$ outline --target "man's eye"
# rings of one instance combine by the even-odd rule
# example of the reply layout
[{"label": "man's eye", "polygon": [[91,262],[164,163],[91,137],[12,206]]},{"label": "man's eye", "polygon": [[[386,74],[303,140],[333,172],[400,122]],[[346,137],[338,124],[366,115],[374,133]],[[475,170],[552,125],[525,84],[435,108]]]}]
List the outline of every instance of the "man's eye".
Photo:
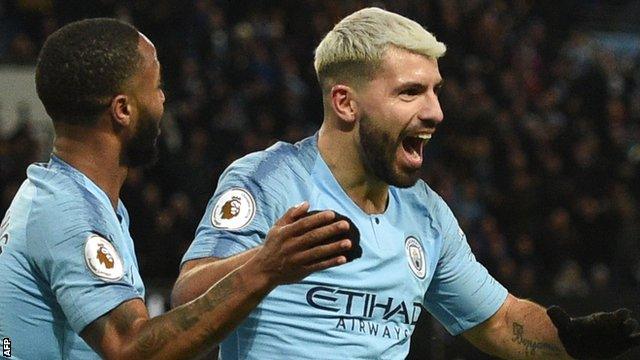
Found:
[{"label": "man's eye", "polygon": [[414,96],[419,95],[420,91],[419,89],[415,88],[410,88],[404,90],[399,94],[409,96]]}]

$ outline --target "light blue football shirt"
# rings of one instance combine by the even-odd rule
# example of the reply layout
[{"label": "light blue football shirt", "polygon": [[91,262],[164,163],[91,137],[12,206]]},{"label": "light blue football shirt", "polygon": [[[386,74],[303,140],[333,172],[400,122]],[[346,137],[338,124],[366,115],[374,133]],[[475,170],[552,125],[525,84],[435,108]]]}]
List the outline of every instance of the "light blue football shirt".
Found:
[{"label": "light blue football shirt", "polygon": [[130,217],[120,201],[115,212],[105,193],[87,177],[54,155],[48,164],[33,164],[27,170],[27,178],[20,188],[2,222],[0,248],[0,337],[11,339],[12,359],[88,359],[99,358],[78,334],[86,326],[126,300],[144,297],[144,287],[139,273],[132,240],[128,230]]},{"label": "light blue football shirt", "polygon": [[441,322],[451,334],[458,334],[484,321],[496,312],[506,299],[507,290],[489,275],[487,271],[475,258],[454,216],[442,199],[422,181],[407,189],[389,187],[389,205],[383,214],[369,215],[356,206],[339,185],[318,152],[316,136],[295,144],[279,143],[264,151],[251,154],[233,163],[223,174],[196,233],[196,238],[184,257],[183,261],[205,257],[227,257],[262,244],[269,229],[287,209],[305,200],[309,201],[312,210],[333,209],[351,218],[361,232],[362,257],[344,265],[312,274],[299,283],[276,287],[221,345],[221,359],[403,359],[408,354],[411,334],[423,306]]}]

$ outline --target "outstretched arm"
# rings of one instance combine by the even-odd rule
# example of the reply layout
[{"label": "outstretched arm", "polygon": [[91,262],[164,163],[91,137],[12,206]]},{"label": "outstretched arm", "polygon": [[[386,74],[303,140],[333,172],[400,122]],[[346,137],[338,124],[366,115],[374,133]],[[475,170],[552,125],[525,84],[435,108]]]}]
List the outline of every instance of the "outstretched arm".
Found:
[{"label": "outstretched arm", "polygon": [[225,258],[208,257],[204,258],[187,261],[180,269],[180,273],[171,293],[171,303],[172,307],[176,307],[186,303],[196,298],[206,292],[211,285],[214,284],[235,269],[244,264],[254,256],[263,246],[257,247],[235,255]]},{"label": "outstretched arm", "polygon": [[158,317],[150,319],[144,303],[138,299],[127,301],[89,325],[80,334],[101,356],[107,359],[160,359],[193,358],[220,342],[257,304],[273,287],[271,281],[253,269],[252,264],[247,264],[225,277],[202,296],[187,304]]},{"label": "outstretched arm", "polygon": [[637,321],[631,317],[631,311],[627,309],[619,309],[613,312],[599,312],[580,317],[569,317],[561,308],[554,306],[546,309],[532,302],[509,295],[497,313],[483,323],[465,332],[464,336],[477,347],[486,352],[503,358],[514,359],[608,359],[613,358],[640,344],[640,334]]},{"label": "outstretched arm", "polygon": [[544,308],[530,301],[519,299],[509,294],[506,301],[494,315],[481,324],[465,332],[463,336],[475,346],[487,353],[506,359],[571,359],[565,350],[558,336],[557,330],[547,315]]},{"label": "outstretched arm", "polygon": [[324,241],[344,233],[350,228],[347,221],[334,221],[335,213],[328,211],[298,220],[293,215],[300,211],[305,212],[309,208],[307,204],[291,209],[271,228],[263,245],[249,260],[223,277],[198,298],[151,320],[141,299],[127,301],[89,325],[81,332],[81,336],[103,357],[109,359],[158,359],[193,358],[205,352],[220,341],[247,316],[250,311],[277,285],[296,282],[313,272],[346,263],[346,257],[342,254],[351,247],[351,241],[344,239],[328,243]]}]

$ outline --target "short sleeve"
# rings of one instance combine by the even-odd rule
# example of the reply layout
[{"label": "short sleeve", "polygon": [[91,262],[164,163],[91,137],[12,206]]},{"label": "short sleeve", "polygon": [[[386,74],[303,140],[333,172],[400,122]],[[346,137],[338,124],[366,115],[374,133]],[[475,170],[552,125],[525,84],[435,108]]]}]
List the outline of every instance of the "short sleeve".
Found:
[{"label": "short sleeve", "polygon": [[272,179],[256,179],[231,166],[222,176],[215,192],[208,204],[204,214],[197,228],[194,240],[182,259],[182,263],[191,260],[206,257],[225,258],[260,245],[275,222],[286,210],[286,195],[281,191],[284,187]]},{"label": "short sleeve", "polygon": [[89,324],[127,300],[142,297],[133,285],[131,264],[121,263],[122,274],[109,279],[108,272],[101,275],[89,269],[89,262],[85,255],[85,248],[89,239],[96,236],[107,242],[109,261],[113,261],[114,255],[122,262],[124,257],[113,238],[114,235],[104,233],[105,229],[96,229],[83,219],[94,210],[84,209],[80,205],[65,209],[49,204],[48,205],[35,207],[30,216],[27,228],[27,245],[33,264],[49,285],[53,294],[74,331],[78,334]]},{"label": "short sleeve", "polygon": [[456,335],[469,329],[481,323],[496,313],[505,300],[508,294],[507,290],[489,274],[486,268],[476,260],[458,223],[448,206],[440,199],[439,214],[443,231],[443,248],[431,283],[425,296],[424,305],[429,312],[442,323],[449,333]]}]

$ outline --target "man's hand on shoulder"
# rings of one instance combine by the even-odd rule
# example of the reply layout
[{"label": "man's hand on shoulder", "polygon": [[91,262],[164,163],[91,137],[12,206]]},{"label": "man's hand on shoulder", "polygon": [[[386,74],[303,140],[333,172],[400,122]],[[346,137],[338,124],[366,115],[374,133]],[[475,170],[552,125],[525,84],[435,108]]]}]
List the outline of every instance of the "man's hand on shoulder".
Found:
[{"label": "man's hand on shoulder", "polygon": [[297,282],[313,272],[318,271],[343,264],[347,262],[347,254],[353,246],[353,240],[350,230],[354,225],[332,211],[324,211],[308,214],[309,203],[305,202],[288,210],[275,224],[269,231],[263,246],[250,261],[276,285]]}]

